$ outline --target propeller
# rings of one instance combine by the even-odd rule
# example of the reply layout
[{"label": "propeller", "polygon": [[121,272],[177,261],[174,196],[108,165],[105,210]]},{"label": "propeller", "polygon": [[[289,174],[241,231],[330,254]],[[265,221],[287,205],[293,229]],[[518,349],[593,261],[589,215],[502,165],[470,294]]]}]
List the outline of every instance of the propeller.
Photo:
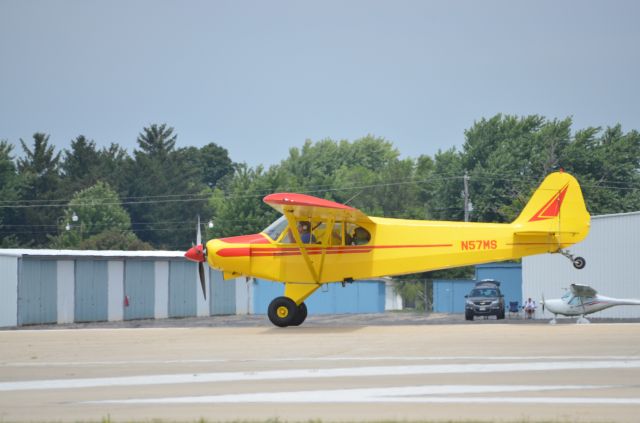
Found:
[{"label": "propeller", "polygon": [[[202,248],[203,260],[206,259],[207,254],[206,251],[206,245],[202,244],[200,222],[200,217],[198,214],[197,221],[197,229],[196,244]],[[199,279],[200,277],[201,286],[204,298],[206,299],[205,275],[204,261],[199,261],[198,263]]]},{"label": "propeller", "polygon": [[543,315],[545,311],[545,303],[544,294],[543,292],[541,296],[542,298],[542,299],[540,303],[541,304]]},{"label": "propeller", "polygon": [[198,216],[197,222],[196,241],[196,245],[191,247],[185,254],[186,258],[192,261],[198,262],[198,267],[199,277],[201,285],[204,298],[206,299],[206,295],[205,272],[204,264],[207,256],[206,245],[202,243],[200,225],[200,217]]}]

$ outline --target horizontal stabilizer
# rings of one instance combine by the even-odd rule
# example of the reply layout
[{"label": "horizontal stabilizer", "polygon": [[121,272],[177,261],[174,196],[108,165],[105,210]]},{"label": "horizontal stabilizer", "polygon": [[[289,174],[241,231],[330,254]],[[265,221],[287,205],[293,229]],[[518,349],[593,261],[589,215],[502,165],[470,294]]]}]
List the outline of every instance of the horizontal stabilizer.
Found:
[{"label": "horizontal stabilizer", "polygon": [[563,231],[543,230],[537,231],[520,231],[514,232],[514,236],[533,237],[548,236],[561,236],[565,235],[567,236],[576,234],[573,232]]}]

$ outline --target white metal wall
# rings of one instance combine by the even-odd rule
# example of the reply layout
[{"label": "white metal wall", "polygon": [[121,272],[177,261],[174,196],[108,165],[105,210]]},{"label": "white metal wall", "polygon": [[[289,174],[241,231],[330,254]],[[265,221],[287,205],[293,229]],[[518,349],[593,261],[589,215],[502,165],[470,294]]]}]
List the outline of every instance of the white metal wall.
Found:
[{"label": "white metal wall", "polygon": [[17,326],[18,276],[18,256],[0,256],[0,288],[0,327]]},{"label": "white metal wall", "polygon": [[[617,298],[629,298],[640,299],[640,277],[637,270],[640,263],[640,212],[598,216],[592,217],[590,233],[584,241],[570,248],[571,253],[586,258],[586,267],[581,270],[575,269],[569,260],[558,254],[547,254],[523,258],[523,298],[531,297],[539,302],[543,294],[547,298],[558,298],[565,292],[563,288],[567,288],[572,283],[586,284],[597,290],[599,294]],[[618,306],[594,314],[593,317],[620,318],[640,318],[640,306]],[[535,317],[549,319],[553,316],[547,311],[544,315],[539,306]]]}]

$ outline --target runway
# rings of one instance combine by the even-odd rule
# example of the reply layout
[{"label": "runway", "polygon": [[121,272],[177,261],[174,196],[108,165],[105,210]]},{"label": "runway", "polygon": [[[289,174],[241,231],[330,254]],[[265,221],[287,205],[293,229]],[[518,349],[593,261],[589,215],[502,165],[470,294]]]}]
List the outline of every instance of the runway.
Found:
[{"label": "runway", "polygon": [[634,322],[583,325],[503,324],[302,327],[281,329],[268,327],[120,328],[0,331],[0,421],[98,421],[107,417],[114,421],[146,420],[191,421],[202,418],[212,421],[279,419],[289,421],[350,421],[413,420],[428,421],[487,420],[565,421],[587,422],[602,421],[635,422],[640,414],[640,325]]}]

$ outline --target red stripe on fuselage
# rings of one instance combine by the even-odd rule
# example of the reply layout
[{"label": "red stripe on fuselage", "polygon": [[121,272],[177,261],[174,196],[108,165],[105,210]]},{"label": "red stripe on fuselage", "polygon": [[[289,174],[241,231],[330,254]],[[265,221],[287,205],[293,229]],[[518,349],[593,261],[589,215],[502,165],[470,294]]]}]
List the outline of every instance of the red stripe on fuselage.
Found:
[{"label": "red stripe on fuselage", "polygon": [[[371,246],[346,246],[330,247],[310,246],[306,248],[307,254],[312,255],[322,254],[324,249],[326,254],[343,254],[368,253],[375,249],[421,248],[447,247],[451,247],[453,244],[428,244],[426,245],[393,245]],[[226,257],[245,257],[249,256],[256,257],[281,256],[290,256],[302,254],[298,247],[255,248],[251,250],[248,246],[243,248],[222,248],[216,252],[219,256]]]}]

